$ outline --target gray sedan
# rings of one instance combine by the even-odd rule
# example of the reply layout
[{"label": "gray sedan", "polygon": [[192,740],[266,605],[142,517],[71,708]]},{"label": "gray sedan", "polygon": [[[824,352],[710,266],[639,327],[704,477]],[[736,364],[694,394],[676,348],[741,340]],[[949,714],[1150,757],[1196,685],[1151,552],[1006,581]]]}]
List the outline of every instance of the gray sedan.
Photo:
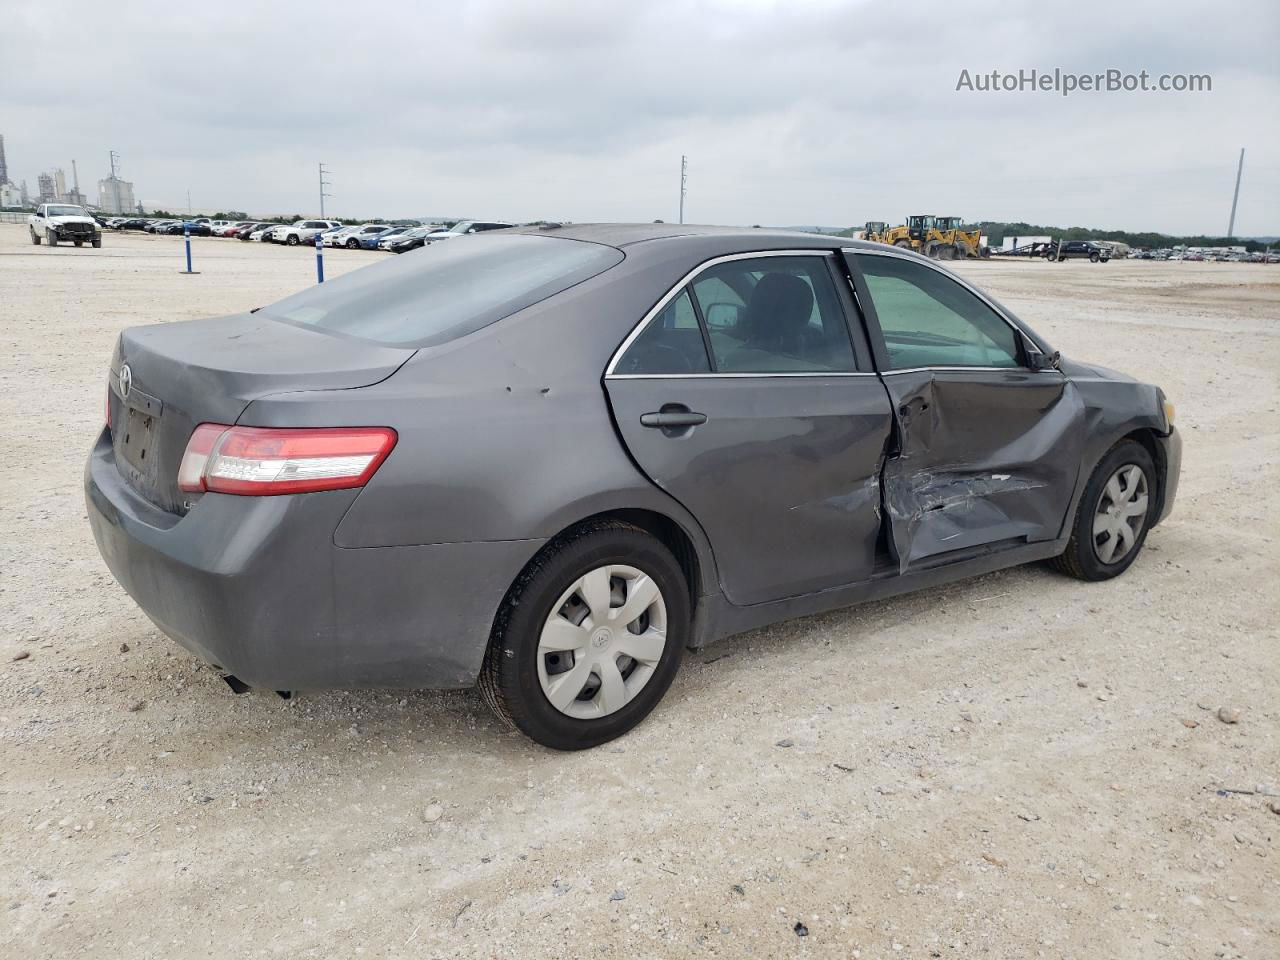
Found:
[{"label": "gray sedan", "polygon": [[687,650],[755,627],[1038,560],[1087,581],[1123,573],[1174,502],[1182,448],[1161,390],[1100,367],[1064,359],[1005,307],[936,263],[890,247],[804,234],[652,224],[524,228],[459,238],[356,271],[241,316],[131,328],[120,336],[109,366],[106,424],[87,461],[85,484],[92,531],[111,572],[163,632],[225,671],[232,686],[288,691],[331,686],[478,687],[502,719],[541,743],[564,750],[593,746],[623,734],[655,708]]}]

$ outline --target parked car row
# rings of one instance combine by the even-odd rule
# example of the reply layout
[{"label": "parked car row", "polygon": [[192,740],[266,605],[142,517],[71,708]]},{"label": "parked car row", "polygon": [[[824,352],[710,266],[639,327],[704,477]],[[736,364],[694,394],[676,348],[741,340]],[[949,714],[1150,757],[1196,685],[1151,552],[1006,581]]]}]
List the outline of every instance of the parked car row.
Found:
[{"label": "parked car row", "polygon": [[287,245],[314,244],[319,236],[324,246],[340,249],[384,250],[400,254],[436,242],[458,236],[508,228],[515,224],[501,221],[464,220],[448,228],[440,224],[400,225],[373,223],[349,225],[334,220],[306,219],[287,224],[263,221],[226,221],[202,217],[189,219],[164,219],[115,217],[103,221],[106,227],[120,231],[137,230],[159,235],[212,236],[237,239],[247,242],[269,242]]}]

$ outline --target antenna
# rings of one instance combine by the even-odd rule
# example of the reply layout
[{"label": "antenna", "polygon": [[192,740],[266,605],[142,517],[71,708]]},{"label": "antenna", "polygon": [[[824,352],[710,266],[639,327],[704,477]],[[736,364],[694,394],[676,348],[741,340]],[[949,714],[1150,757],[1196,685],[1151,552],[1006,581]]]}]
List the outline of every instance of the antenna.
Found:
[{"label": "antenna", "polygon": [[683,225],[684,219],[684,206],[687,190],[687,156],[681,155],[681,162],[680,186],[679,201],[679,223]]},{"label": "antenna", "polygon": [[1234,237],[1234,224],[1241,181],[1245,148],[1241,147],[1237,175],[1230,216],[1228,231],[1227,235],[1229,239]]},{"label": "antenna", "polygon": [[319,174],[320,217],[323,219],[325,215],[325,197],[332,198],[332,194],[326,193],[325,188],[333,184],[325,179],[326,175],[332,171],[327,170],[325,164],[322,162],[318,164]]}]

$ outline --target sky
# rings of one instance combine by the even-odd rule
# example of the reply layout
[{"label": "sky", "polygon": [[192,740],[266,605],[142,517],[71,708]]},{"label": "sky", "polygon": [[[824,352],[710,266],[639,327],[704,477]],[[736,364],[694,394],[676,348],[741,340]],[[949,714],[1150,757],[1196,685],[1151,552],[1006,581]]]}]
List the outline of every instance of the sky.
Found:
[{"label": "sky", "polygon": [[[643,221],[678,218],[681,155],[688,156],[687,223],[845,226],[927,212],[964,218],[1189,234],[1225,234],[1239,150],[1247,147],[1236,229],[1240,235],[1280,235],[1280,3],[1209,4],[1205,2],[966,4],[819,0],[686,2],[601,0],[312,2],[120,3],[7,0],[0,16],[0,117],[11,177],[34,186],[38,173],[78,161],[82,190],[91,195],[113,148],[145,206],[205,210],[319,215],[318,161],[330,168],[329,217],[453,216],[512,220]],[[963,75],[1054,71],[1209,74],[1213,89],[1200,92],[1056,92],[956,90]]]}]

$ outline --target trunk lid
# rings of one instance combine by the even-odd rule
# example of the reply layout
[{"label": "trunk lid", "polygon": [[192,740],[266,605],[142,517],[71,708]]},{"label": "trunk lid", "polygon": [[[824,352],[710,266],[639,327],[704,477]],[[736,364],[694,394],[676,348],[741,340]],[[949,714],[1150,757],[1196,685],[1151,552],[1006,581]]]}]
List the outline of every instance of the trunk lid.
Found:
[{"label": "trunk lid", "polygon": [[116,464],[124,478],[148,500],[166,511],[185,514],[184,499],[177,487],[178,467],[193,429],[201,422],[234,424],[250,402],[271,394],[296,391],[355,389],[385,380],[413,355],[414,349],[372,344],[250,314],[132,328],[121,333],[112,358],[109,399]]}]

